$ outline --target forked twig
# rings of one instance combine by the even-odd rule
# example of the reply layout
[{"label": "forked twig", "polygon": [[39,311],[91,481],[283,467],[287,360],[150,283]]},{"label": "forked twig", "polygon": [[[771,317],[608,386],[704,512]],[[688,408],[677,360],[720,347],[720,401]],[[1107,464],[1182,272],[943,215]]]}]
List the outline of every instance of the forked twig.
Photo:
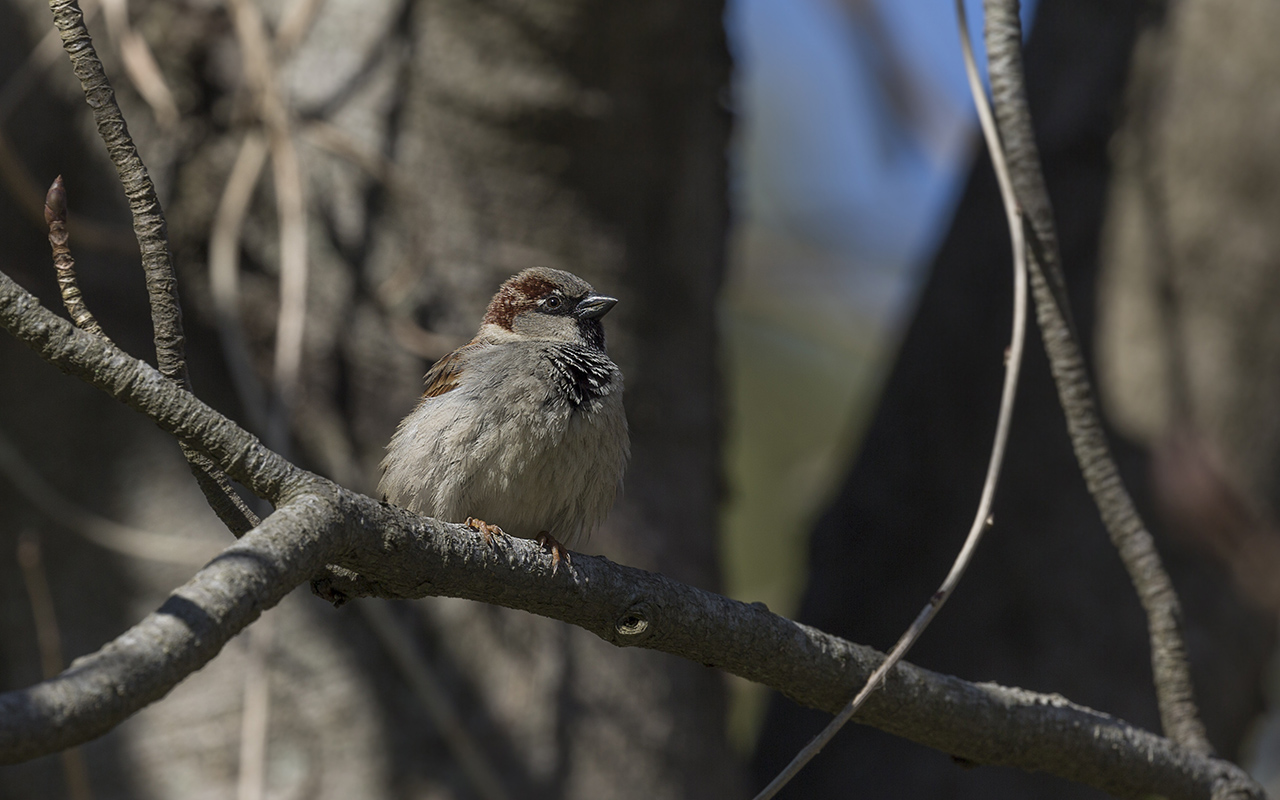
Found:
[{"label": "forked twig", "polygon": [[[289,463],[250,434],[149,367],[49,311],[0,270],[0,325],[50,364],[102,390],[152,419],[161,429],[209,454],[236,480],[279,507],[267,521],[214,559],[152,614],[56,679],[0,695],[0,763],[27,760],[96,738],[162,696],[215,655],[230,638],[327,564],[339,564],[317,588],[329,595],[416,598],[431,593],[505,605],[574,624],[615,645],[656,649],[766,684],[804,705],[837,712],[884,656],[758,608],[598,557],[583,555],[574,576],[550,577],[550,558],[533,542],[516,539],[502,555],[460,526],[422,518],[349,491]],[[1188,751],[1161,737],[1062,698],[941,675],[901,662],[862,711],[870,725],[973,762],[1049,773],[1124,797],[1157,795],[1190,800],[1263,799],[1263,790],[1234,764]]]},{"label": "forked twig", "polygon": [[1213,753],[1196,708],[1182,631],[1180,603],[1148,530],[1138,513],[1115,464],[1093,396],[1093,390],[1071,318],[1049,199],[1030,122],[1021,57],[1022,33],[1017,0],[984,0],[989,73],[1001,143],[1006,153],[1017,198],[1026,212],[1028,236],[1031,245],[1030,276],[1037,318],[1068,427],[1069,436],[1087,486],[1099,510],[1109,536],[1128,571],[1147,616],[1155,687],[1164,732],[1172,741],[1198,754]]},{"label": "forked twig", "polygon": [[[154,186],[131,138],[107,76],[95,50],[76,0],[49,0],[54,20],[90,107],[100,136],[116,169],[130,206],[151,306],[154,337],[158,369],[165,377],[190,390],[184,355],[184,335],[175,273],[168,245],[166,223]],[[231,486],[225,474],[205,455],[184,446],[182,450],[203,493],[220,520],[237,536],[256,526],[258,519]]]},{"label": "forked twig", "polygon": [[[1015,288],[1011,343],[1007,356],[1005,377],[993,445],[978,507],[967,537],[948,574],[937,591],[854,698],[790,763],[755,799],[764,800],[774,797],[835,735],[852,717],[895,665],[900,661],[919,638],[957,586],[971,560],[984,532],[993,524],[990,514],[1008,438],[1025,341],[1027,309],[1027,263],[1021,211],[1014,198],[1008,171],[998,147],[992,147],[992,158],[1006,210],[1012,244]],[[984,130],[994,132],[994,128],[973,57],[962,0],[955,0],[967,75]]]}]

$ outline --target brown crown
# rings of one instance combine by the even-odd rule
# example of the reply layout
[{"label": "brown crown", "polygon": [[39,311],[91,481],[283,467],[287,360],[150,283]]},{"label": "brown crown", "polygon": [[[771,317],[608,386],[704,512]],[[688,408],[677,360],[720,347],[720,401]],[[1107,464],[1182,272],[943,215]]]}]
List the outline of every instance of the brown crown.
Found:
[{"label": "brown crown", "polygon": [[537,302],[557,288],[570,298],[590,293],[592,287],[572,274],[546,268],[531,268],[523,271],[505,281],[491,300],[482,323],[495,325],[507,330],[512,330],[515,316],[522,311],[534,308]]}]

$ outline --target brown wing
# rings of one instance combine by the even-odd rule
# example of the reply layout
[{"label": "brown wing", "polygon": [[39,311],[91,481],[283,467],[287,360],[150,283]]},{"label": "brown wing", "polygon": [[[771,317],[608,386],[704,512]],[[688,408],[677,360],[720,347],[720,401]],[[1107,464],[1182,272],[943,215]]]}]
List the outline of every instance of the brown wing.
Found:
[{"label": "brown wing", "polygon": [[435,363],[426,374],[424,380],[426,387],[422,398],[429,398],[442,395],[454,389],[458,384],[462,371],[463,362],[467,354],[476,348],[475,344],[469,344],[448,354]]}]

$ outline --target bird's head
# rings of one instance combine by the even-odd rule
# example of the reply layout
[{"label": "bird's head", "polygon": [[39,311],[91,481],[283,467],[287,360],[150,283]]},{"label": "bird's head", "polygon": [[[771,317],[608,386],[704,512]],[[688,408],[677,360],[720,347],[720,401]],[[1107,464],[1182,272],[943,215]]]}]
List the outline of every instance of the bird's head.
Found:
[{"label": "bird's head", "polygon": [[601,319],[618,301],[613,298],[597,294],[587,282],[568,272],[548,268],[538,267],[524,270],[504,282],[489,304],[480,332],[481,337],[498,341],[515,339],[562,341],[583,344],[603,351],[606,345]]}]

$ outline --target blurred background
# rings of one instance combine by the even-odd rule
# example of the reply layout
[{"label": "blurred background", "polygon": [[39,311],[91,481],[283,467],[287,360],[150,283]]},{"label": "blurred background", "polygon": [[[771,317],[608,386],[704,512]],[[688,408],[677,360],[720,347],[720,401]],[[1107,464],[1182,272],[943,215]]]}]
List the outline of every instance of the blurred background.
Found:
[{"label": "blurred background", "polygon": [[[1004,218],[963,79],[952,4],[938,0],[729,0],[725,3],[473,0],[84,0],[90,30],[169,216],[196,393],[305,466],[360,491],[373,491],[384,442],[418,396],[429,363],[468,340],[499,281],[532,264],[571,269],[622,301],[608,319],[609,350],[625,373],[634,454],[621,501],[587,550],[752,602],[861,643],[887,649],[939,584],[969,525],[990,446],[1010,317],[1010,263]],[[1028,90],[1076,312],[1126,479],[1153,529],[1183,602],[1197,694],[1214,746],[1280,791],[1280,671],[1273,654],[1280,595],[1280,191],[1280,52],[1272,45],[1280,11],[1264,0],[1044,0],[1026,4]],[[160,702],[79,751],[0,769],[0,798],[693,798],[745,796],[763,785],[823,725],[825,716],[710,669],[655,653],[616,649],[579,630],[519,612],[452,600],[354,603],[336,612],[300,589]],[[0,680],[20,688],[126,630],[227,542],[169,438],[132,412],[0,339]],[[1041,347],[1032,335],[995,522],[967,578],[910,659],[931,669],[1053,693],[1157,730],[1144,618],[1076,470]],[[51,306],[60,305],[39,205],[54,175],[67,181],[72,248],[88,304],[116,343],[151,360],[149,315],[126,203],[42,3],[0,0],[0,267]],[[1098,797],[1099,793],[1039,775],[956,764],[946,755],[852,725],[784,791],[784,797]],[[966,3],[979,40],[982,4]]]}]

